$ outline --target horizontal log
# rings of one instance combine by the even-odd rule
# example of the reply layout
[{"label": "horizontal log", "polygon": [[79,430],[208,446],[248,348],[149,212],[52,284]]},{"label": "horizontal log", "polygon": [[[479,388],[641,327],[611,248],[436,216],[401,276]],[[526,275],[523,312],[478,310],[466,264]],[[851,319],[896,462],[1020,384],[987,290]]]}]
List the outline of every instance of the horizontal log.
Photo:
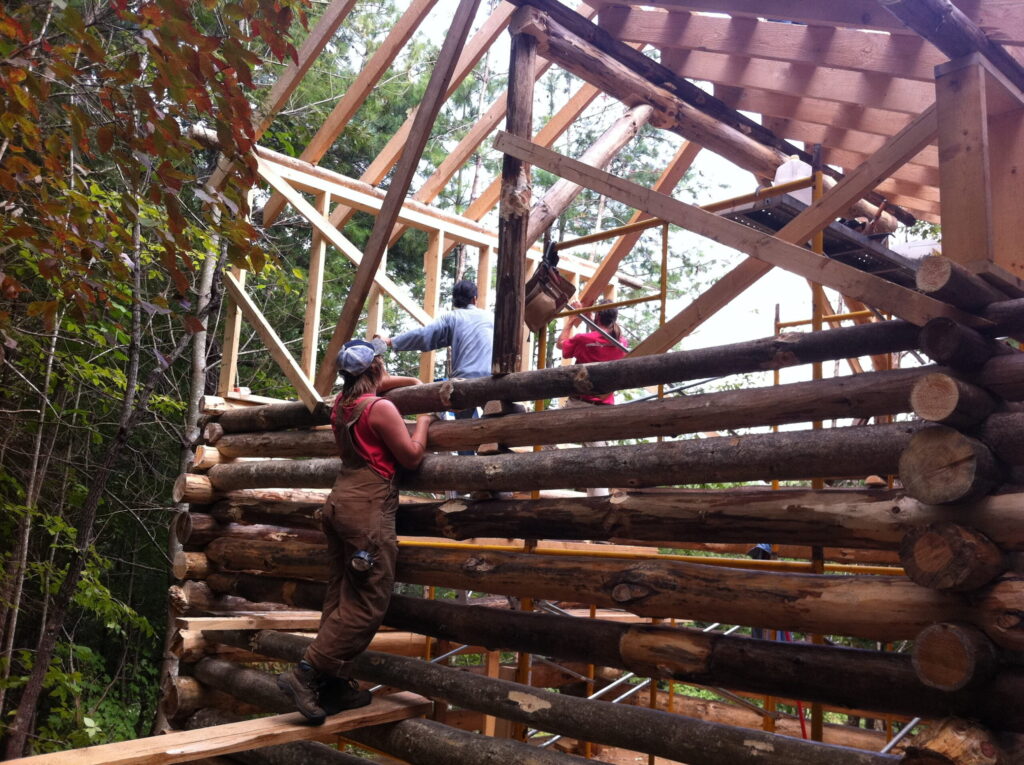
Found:
[{"label": "horizontal log", "polygon": [[962,325],[948,318],[938,317],[931,320],[920,330],[920,343],[922,351],[935,362],[965,371],[971,371],[979,369],[990,359],[1008,351],[1007,346],[981,334],[976,330]]},{"label": "horizontal log", "polygon": [[989,681],[995,673],[998,659],[997,650],[992,642],[982,631],[971,625],[941,623],[929,626],[915,638],[912,656],[914,670],[921,682],[930,687],[945,691],[957,691],[972,686],[976,688]]},{"label": "horizontal log", "polygon": [[[400,475],[399,485],[406,489],[432,491],[453,489],[503,491],[606,486],[627,487],[761,480],[796,480],[814,477],[858,477],[894,473],[899,457],[920,425],[914,422],[883,425],[812,430],[686,440],[642,445],[576,449],[476,457],[427,455],[416,473]],[[210,482],[203,492],[223,492],[250,486],[330,487],[342,468],[340,458],[297,461],[274,460],[214,466],[206,476]]]},{"label": "horizontal log", "polygon": [[1005,301],[1008,297],[980,277],[948,258],[935,254],[925,256],[921,261],[915,273],[916,286],[918,290],[939,300],[967,310],[977,310],[995,302]]},{"label": "horizontal log", "polygon": [[[353,662],[354,675],[359,679],[396,687],[414,688],[423,695],[442,698],[454,704],[526,724],[539,729],[697,765],[735,765],[739,763],[764,763],[766,752],[791,765],[890,765],[898,761],[893,757],[795,739],[762,732],[721,726],[653,710],[577,698],[496,679],[471,675],[458,670],[401,657],[388,656],[370,651],[360,655]],[[262,641],[288,645],[287,649],[269,655],[296,661],[308,642],[295,636],[275,634]],[[250,696],[272,696],[276,686],[270,676],[264,674],[260,689],[252,678],[243,685]],[[201,666],[211,662],[206,659],[197,666],[197,675]]]},{"label": "horizontal log", "polygon": [[[868,418],[878,415],[910,412],[910,392],[915,383],[928,374],[928,367],[840,377],[776,386],[683,396],[609,407],[559,409],[466,420],[441,420],[430,425],[427,447],[438,452],[474,448],[481,443],[498,443],[509,446],[567,443],[649,437],[673,437],[681,434],[843,418]],[[225,435],[219,442],[220,453],[229,457],[299,457],[336,456],[338,448],[330,431],[284,431]]]},{"label": "horizontal log", "polygon": [[[712,348],[690,350],[575,366],[561,366],[494,377],[441,382],[396,389],[387,394],[403,414],[410,414],[482,406],[492,400],[525,401],[564,396],[575,393],[603,392],[795,366],[808,363],[906,350],[916,347],[918,328],[901,321],[887,321],[819,332],[787,334]],[[231,410],[220,415],[218,422],[226,433],[276,430],[327,424],[326,414],[311,413],[299,402],[261,407]]]},{"label": "horizontal log", "polygon": [[459,730],[432,720],[416,719],[378,726],[366,727],[347,733],[346,738],[397,758],[412,765],[434,765],[441,763],[456,765],[491,765],[495,763],[508,763],[512,765],[587,765],[588,759],[547,749],[510,739],[501,739]]},{"label": "horizontal log", "polygon": [[[935,621],[990,621],[992,615],[970,609],[961,595],[922,588],[902,576],[831,576],[758,572],[660,560],[627,561],[585,557],[563,558],[506,552],[444,551],[411,548],[401,551],[396,572],[400,581],[515,596],[588,603],[603,607],[618,607],[642,616],[686,619],[883,640],[909,639]],[[1008,591],[1008,601],[1024,605],[1024,597]],[[991,624],[981,624],[988,631]]]},{"label": "horizontal log", "polygon": [[1011,651],[1024,651],[1024,576],[1016,574],[1008,574],[987,587],[971,594],[974,614],[971,621],[979,626],[998,645]]},{"label": "horizontal log", "polygon": [[[190,513],[193,523],[190,528],[185,521],[179,525],[191,533],[179,537],[179,541],[188,546],[203,546],[219,538],[253,539],[282,542],[294,542],[308,544],[323,544],[324,537],[322,531],[312,528],[253,523],[219,523],[213,516],[196,513]],[[197,519],[201,527],[198,534],[195,532]],[[211,526],[206,519],[214,521]],[[203,576],[193,578],[206,578]]]},{"label": "horizontal log", "polygon": [[997,401],[984,389],[945,373],[935,372],[924,375],[916,380],[910,393],[910,403],[915,414],[921,419],[962,429],[976,424],[982,421],[996,409]]},{"label": "horizontal log", "polygon": [[[385,618],[386,624],[456,642],[479,643],[496,649],[513,650],[628,670],[643,676],[670,677],[684,682],[821,702],[849,709],[928,717],[973,713],[990,722],[1016,730],[1024,729],[1024,709],[1007,710],[1006,703],[1024,691],[1024,672],[1005,669],[997,683],[954,694],[938,691],[919,682],[910,658],[905,654],[799,643],[755,640],[678,627],[618,624],[607,621],[492,609],[395,595]],[[247,644],[237,637],[228,642]]]},{"label": "horizontal log", "polygon": [[915,528],[908,532],[901,543],[900,557],[904,570],[911,579],[922,586],[943,590],[968,591],[977,589],[989,583],[1007,570],[1006,556],[992,541],[977,531],[956,523],[940,522]]},{"label": "horizontal log", "polygon": [[899,460],[898,474],[908,494],[927,504],[944,504],[966,502],[979,498],[991,492],[1004,478],[1004,470],[986,445],[955,430],[941,425],[932,425],[921,429],[907,442]]},{"label": "horizontal log", "polygon": [[227,595],[215,592],[203,581],[188,580],[179,585],[174,585],[169,588],[169,599],[173,609],[180,614],[223,613],[233,613],[295,610],[281,603],[272,601],[254,602],[232,595]]},{"label": "horizontal log", "polygon": [[1008,465],[1024,465],[1024,413],[1018,412],[1002,412],[991,415],[982,423],[968,432],[988,447],[997,458]]},{"label": "horizontal log", "polygon": [[985,534],[1004,550],[1024,551],[1024,494],[995,495],[964,506],[927,506],[899,491],[875,490],[734,489],[730,490],[637,490],[605,497],[585,497],[526,500],[452,500],[403,506],[397,516],[398,533],[458,540],[506,535],[520,538],[660,542],[665,546],[685,547],[687,542],[740,542],[763,541],[781,544],[897,550],[905,532],[930,523],[968,518],[971,526]]}]

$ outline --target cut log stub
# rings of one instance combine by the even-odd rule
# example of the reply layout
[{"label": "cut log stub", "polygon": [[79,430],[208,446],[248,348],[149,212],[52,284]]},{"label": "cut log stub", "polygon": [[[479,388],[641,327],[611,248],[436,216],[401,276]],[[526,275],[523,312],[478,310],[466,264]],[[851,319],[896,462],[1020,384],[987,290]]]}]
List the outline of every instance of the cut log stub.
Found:
[{"label": "cut log stub", "polygon": [[918,584],[934,589],[964,591],[977,589],[989,583],[1006,570],[1006,556],[993,542],[979,532],[954,523],[939,522],[911,530],[904,537],[900,547],[900,558],[907,575]]},{"label": "cut log stub", "polygon": [[921,419],[960,428],[972,426],[985,419],[996,407],[996,400],[985,390],[942,373],[933,373],[924,376],[915,382],[911,392],[910,400],[914,413]]},{"label": "cut log stub", "polygon": [[914,434],[899,460],[899,476],[908,493],[913,497],[928,504],[948,504],[972,500],[988,494],[1001,480],[1001,470],[991,452],[984,444],[944,425],[924,428]]},{"label": "cut log stub", "polygon": [[929,321],[920,331],[920,347],[925,354],[937,363],[966,371],[978,369],[994,356],[1002,352],[999,343],[983,336],[975,330],[964,326],[946,317],[938,317]]},{"label": "cut log stub", "polygon": [[975,614],[972,621],[980,626],[997,645],[1015,651],[1024,651],[1024,577],[1013,575],[1006,575],[994,584],[971,597],[975,604]]},{"label": "cut log stub", "polygon": [[206,555],[199,552],[190,552],[178,551],[175,556],[172,566],[172,573],[177,580],[191,579],[205,579],[210,573],[209,563]]},{"label": "cut log stub", "polygon": [[217,422],[209,422],[204,427],[202,432],[204,443],[211,445],[215,445],[220,438],[224,435],[224,427]]},{"label": "cut log stub", "polygon": [[205,470],[217,464],[228,461],[223,458],[219,450],[215,447],[208,445],[200,445],[196,447],[192,467],[197,470]]},{"label": "cut log stub", "polygon": [[207,476],[193,473],[182,473],[176,480],[172,492],[172,498],[175,503],[208,504],[214,500],[214,492],[212,484]]},{"label": "cut log stub", "polygon": [[981,278],[949,259],[940,255],[928,255],[922,259],[915,274],[917,289],[937,299],[967,310],[975,310],[996,302],[1005,301],[1007,296]]},{"label": "cut log stub", "polygon": [[905,765],[1001,765],[1006,761],[1002,756],[1000,748],[991,732],[979,724],[958,718],[949,718],[929,728],[913,740],[901,761]]},{"label": "cut log stub", "polygon": [[976,687],[991,678],[995,671],[998,656],[996,647],[982,631],[972,625],[956,623],[939,623],[928,627],[915,638],[912,656],[912,663],[917,676],[924,684],[942,691],[957,691],[970,686]]}]

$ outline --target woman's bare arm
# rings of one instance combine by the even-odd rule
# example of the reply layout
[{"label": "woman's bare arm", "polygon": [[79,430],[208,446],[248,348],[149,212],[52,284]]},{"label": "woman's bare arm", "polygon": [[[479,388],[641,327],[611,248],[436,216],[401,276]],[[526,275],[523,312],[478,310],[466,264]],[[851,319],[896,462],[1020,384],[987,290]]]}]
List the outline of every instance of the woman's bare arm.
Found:
[{"label": "woman's bare arm", "polygon": [[410,436],[405,423],[394,404],[386,400],[382,400],[373,406],[370,412],[370,425],[401,466],[407,469],[416,469],[424,457],[429,425],[436,418],[431,414],[422,414],[417,417],[414,433]]}]

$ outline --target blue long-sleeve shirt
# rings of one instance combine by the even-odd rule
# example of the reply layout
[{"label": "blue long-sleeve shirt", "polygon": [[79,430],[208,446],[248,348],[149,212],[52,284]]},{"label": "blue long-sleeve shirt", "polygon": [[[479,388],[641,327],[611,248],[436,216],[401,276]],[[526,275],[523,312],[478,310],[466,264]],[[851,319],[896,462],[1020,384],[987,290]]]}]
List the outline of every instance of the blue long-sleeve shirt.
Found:
[{"label": "blue long-sleeve shirt", "polygon": [[493,343],[493,317],[491,313],[473,306],[456,309],[443,315],[430,324],[392,337],[392,347],[399,351],[413,350],[429,351],[451,346],[452,376],[458,378],[476,378],[490,375]]}]

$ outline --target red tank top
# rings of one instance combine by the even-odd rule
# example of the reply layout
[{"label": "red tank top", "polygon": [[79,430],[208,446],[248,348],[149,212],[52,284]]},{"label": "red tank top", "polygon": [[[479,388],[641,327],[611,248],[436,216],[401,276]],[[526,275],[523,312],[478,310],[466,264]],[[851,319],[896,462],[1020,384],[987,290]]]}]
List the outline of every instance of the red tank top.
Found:
[{"label": "red tank top", "polygon": [[[370,412],[381,399],[369,393],[361,396],[349,405],[342,406],[340,397],[333,407],[330,420],[336,443],[339,439],[339,432],[350,420],[356,407],[367,397],[373,398],[363,410],[359,418],[350,430],[356,451],[374,472],[390,481],[397,471],[397,463],[390,451],[373,429],[370,423]],[[339,419],[339,408],[341,415]]]}]

